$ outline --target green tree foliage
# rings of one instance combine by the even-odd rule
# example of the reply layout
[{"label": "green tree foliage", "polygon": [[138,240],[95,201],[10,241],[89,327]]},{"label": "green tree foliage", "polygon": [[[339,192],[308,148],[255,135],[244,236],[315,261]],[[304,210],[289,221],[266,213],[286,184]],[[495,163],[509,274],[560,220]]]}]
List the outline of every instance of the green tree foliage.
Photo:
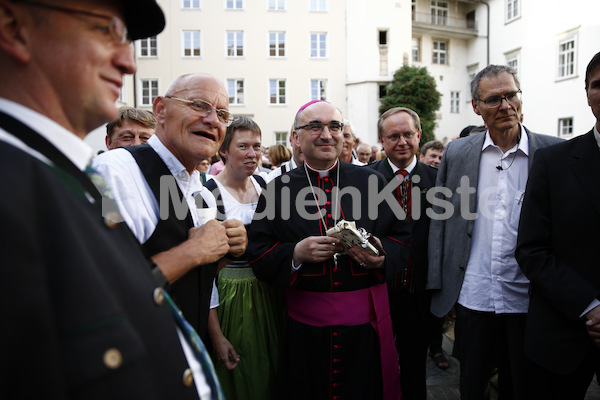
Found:
[{"label": "green tree foliage", "polygon": [[441,107],[441,94],[438,92],[434,78],[430,75],[425,67],[408,66],[406,65],[395,71],[393,81],[387,88],[387,93],[381,100],[380,113],[395,107],[407,107],[417,112],[421,119],[422,133],[421,144],[435,139],[434,130],[436,125],[435,114]]}]

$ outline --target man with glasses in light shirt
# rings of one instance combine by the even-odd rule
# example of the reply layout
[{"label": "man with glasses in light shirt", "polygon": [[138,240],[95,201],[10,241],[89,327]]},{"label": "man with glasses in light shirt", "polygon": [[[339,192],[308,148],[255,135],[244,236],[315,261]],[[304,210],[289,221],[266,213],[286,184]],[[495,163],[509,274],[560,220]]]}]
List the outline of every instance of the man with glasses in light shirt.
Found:
[{"label": "man with glasses in light shirt", "polygon": [[[558,138],[533,133],[520,124],[522,109],[520,85],[514,69],[506,66],[490,65],[477,74],[471,84],[472,105],[476,114],[481,115],[488,129],[484,133],[452,141],[447,145],[437,176],[436,186],[450,189],[450,199],[438,193],[439,197],[452,204],[452,214],[447,218],[432,218],[430,230],[428,289],[432,289],[432,314],[456,321],[455,331],[457,347],[461,365],[460,387],[462,399],[483,399],[494,366],[499,368],[499,396],[517,399],[529,399],[528,363],[523,350],[523,336],[529,300],[529,282],[514,259],[521,204],[530,166],[537,149],[559,142]],[[443,212],[440,206],[434,206],[434,212],[440,216]],[[467,204],[461,204],[461,200],[468,200]]]},{"label": "man with glasses in light shirt", "polygon": [[200,161],[216,153],[224,138],[226,127],[234,120],[228,110],[228,95],[221,82],[209,75],[191,74],[178,77],[170,83],[164,96],[157,97],[153,104],[153,112],[157,120],[156,133],[143,145],[112,150],[94,158],[94,166],[104,177],[111,187],[124,219],[155,264],[154,272],[159,282],[165,285],[185,316],[204,340],[209,333],[213,343],[222,343],[224,353],[234,354],[233,347],[221,336],[216,311],[218,300],[213,282],[219,262],[227,262],[223,256],[237,257],[244,253],[247,242],[246,231],[241,221],[231,220],[221,222],[215,221],[216,207],[214,198],[208,190],[203,188],[197,166]]}]

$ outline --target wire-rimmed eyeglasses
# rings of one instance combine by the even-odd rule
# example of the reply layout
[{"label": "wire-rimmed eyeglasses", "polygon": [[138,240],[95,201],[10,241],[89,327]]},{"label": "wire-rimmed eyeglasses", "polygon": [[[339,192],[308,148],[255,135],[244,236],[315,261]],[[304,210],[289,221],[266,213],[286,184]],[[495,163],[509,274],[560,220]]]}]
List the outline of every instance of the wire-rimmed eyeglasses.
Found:
[{"label": "wire-rimmed eyeglasses", "polygon": [[384,139],[390,141],[391,143],[395,143],[399,141],[402,136],[407,142],[411,139],[417,135],[417,132],[405,132],[403,133],[397,134],[393,134],[386,136],[384,136]]},{"label": "wire-rimmed eyeglasses", "polygon": [[98,30],[104,34],[108,33],[117,44],[121,45],[129,41],[128,32],[125,23],[119,18],[115,16],[111,16],[94,12],[56,5],[32,0],[20,0],[18,3],[47,9],[72,14],[76,14],[105,19],[109,21],[108,26],[99,26]]},{"label": "wire-rimmed eyeglasses", "polygon": [[502,100],[506,100],[506,102],[512,104],[516,103],[520,101],[522,96],[522,90],[511,92],[503,96],[492,96],[485,99],[476,99],[482,102],[489,108],[496,108],[500,106],[502,102]]},{"label": "wire-rimmed eyeglasses", "polygon": [[215,108],[213,105],[206,101],[201,99],[193,99],[189,100],[176,97],[172,96],[165,96],[165,98],[171,99],[185,103],[189,105],[192,109],[200,114],[204,118],[208,117],[214,109],[216,114],[217,118],[222,125],[226,126],[230,126],[234,118],[232,114],[228,110]]},{"label": "wire-rimmed eyeglasses", "polygon": [[308,130],[312,134],[317,135],[321,134],[324,130],[325,126],[327,126],[330,133],[335,134],[339,134],[343,130],[344,124],[338,121],[334,120],[326,124],[320,121],[312,121],[308,124],[301,126],[293,128],[297,130],[304,129]]}]

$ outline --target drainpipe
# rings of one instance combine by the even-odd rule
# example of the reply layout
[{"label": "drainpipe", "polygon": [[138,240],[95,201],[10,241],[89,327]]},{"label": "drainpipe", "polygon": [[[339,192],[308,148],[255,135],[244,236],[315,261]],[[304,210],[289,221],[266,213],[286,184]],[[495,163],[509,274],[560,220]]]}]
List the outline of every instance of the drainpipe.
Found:
[{"label": "drainpipe", "polygon": [[490,64],[490,7],[488,3],[482,0],[479,0],[479,2],[486,5],[487,7],[487,38],[486,36],[487,44],[487,62],[486,66]]},{"label": "drainpipe", "polygon": [[[137,69],[136,67],[136,72],[133,73],[133,107],[136,108],[138,107],[137,100]],[[137,65],[137,55],[136,50],[135,41],[132,42],[133,48],[133,50],[134,58]]]}]

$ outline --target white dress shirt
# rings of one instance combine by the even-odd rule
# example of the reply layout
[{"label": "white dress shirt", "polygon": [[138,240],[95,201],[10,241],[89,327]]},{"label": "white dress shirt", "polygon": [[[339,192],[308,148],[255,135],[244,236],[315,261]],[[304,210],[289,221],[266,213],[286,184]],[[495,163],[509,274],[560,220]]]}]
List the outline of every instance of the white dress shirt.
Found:
[{"label": "white dress shirt", "polygon": [[529,172],[528,163],[529,150],[528,137],[521,125],[521,137],[519,143],[505,153],[492,141],[488,130],[482,149],[477,186],[477,218],[474,222],[474,226],[469,259],[458,301],[462,306],[474,310],[499,313],[527,313],[529,298],[528,294],[529,282],[518,265],[515,256],[517,233],[523,197]]},{"label": "white dress shirt", "polygon": [[[83,171],[88,164],[94,152],[90,146],[77,136],[52,120],[32,110],[17,103],[4,99],[0,98],[0,110],[13,117],[33,129],[52,144],[72,162]],[[53,164],[44,155],[29,147],[16,137],[8,133],[0,128],[0,140],[4,141],[24,151],[49,165]]]},{"label": "white dress shirt", "polygon": [[[404,177],[404,180],[407,180],[415,167],[416,167],[417,161],[416,156],[413,156],[413,158],[411,162],[407,167],[402,169],[407,170],[408,174]],[[388,157],[387,160],[391,168],[393,173],[396,174],[396,172],[401,169],[393,163]]]}]

